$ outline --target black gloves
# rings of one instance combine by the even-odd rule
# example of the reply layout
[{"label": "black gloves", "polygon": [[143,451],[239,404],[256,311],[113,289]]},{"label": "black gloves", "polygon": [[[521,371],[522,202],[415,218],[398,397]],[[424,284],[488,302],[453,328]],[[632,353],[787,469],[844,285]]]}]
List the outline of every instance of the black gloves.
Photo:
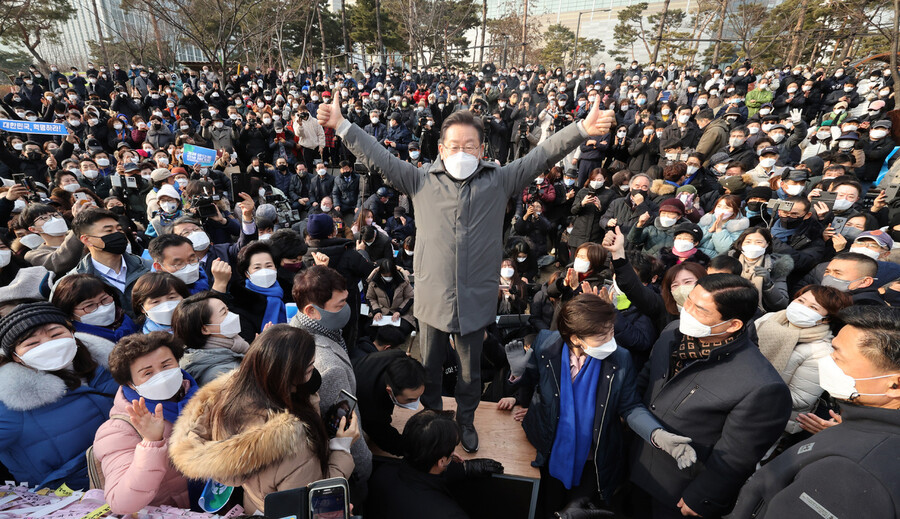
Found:
[{"label": "black gloves", "polygon": [[464,465],[465,475],[468,477],[480,477],[489,476],[493,474],[502,474],[504,470],[502,464],[492,459],[486,458],[474,458],[476,459],[465,460],[463,464]]}]

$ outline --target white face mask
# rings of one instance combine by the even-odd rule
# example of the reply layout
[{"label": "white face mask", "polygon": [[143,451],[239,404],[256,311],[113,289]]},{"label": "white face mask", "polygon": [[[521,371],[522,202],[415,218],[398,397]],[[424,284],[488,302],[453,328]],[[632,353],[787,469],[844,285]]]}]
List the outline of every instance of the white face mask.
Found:
[{"label": "white face mask", "polygon": [[147,317],[157,324],[165,326],[171,325],[172,316],[176,307],[179,304],[180,300],[178,301],[167,301],[160,303],[153,307],[145,310]]},{"label": "white face mask", "polygon": [[714,215],[717,216],[721,216],[722,219],[727,219],[733,216],[733,211],[729,210],[731,209],[716,208],[714,211]]},{"label": "white face mask", "polygon": [[590,269],[590,261],[576,257],[573,262],[573,270],[578,273],[582,274],[588,272]]},{"label": "white face mask", "polygon": [[786,310],[786,317],[791,324],[800,328],[809,328],[816,325],[826,317],[797,301],[792,301],[788,306]]},{"label": "white face mask", "polygon": [[675,239],[673,242],[673,250],[680,252],[686,252],[694,248],[694,244],[693,241],[684,239]]},{"label": "white face mask", "polygon": [[99,174],[99,170],[88,169],[90,170],[86,170],[82,173],[86,178],[90,179],[94,179],[97,178]]},{"label": "white face mask", "polygon": [[514,269],[510,267],[503,267],[505,268],[501,268],[500,273],[501,277],[507,279],[511,279],[515,273]]},{"label": "white face mask", "polygon": [[614,337],[607,342],[597,347],[584,347],[583,349],[588,356],[599,360],[603,360],[613,353],[617,348],[617,344]]},{"label": "white face mask", "polygon": [[84,324],[98,326],[109,326],[115,321],[116,313],[115,302],[110,303],[105,305],[101,305],[92,312],[81,316],[78,320]]},{"label": "white face mask", "polygon": [[720,322],[714,325],[706,325],[701,322],[683,308],[680,313],[679,331],[684,335],[696,338],[702,338],[726,334],[730,332],[712,333],[712,328],[730,321],[730,320]]},{"label": "white face mask", "polygon": [[158,401],[165,401],[175,396],[181,388],[184,380],[183,375],[180,368],[177,367],[158,372],[142,384],[134,386],[135,391],[146,399]]},{"label": "white face mask", "polygon": [[772,167],[776,164],[776,159],[772,158],[764,158],[759,161],[760,166],[767,169]]},{"label": "white face mask", "polygon": [[24,245],[30,249],[34,249],[44,244],[44,240],[40,235],[36,234],[28,234],[19,239],[20,243]]},{"label": "white face mask", "polygon": [[196,282],[199,278],[199,262],[197,263],[189,264],[171,274],[180,279],[186,284],[190,285]]},{"label": "white face mask", "polygon": [[221,323],[217,325],[211,324],[207,326],[219,326],[219,334],[231,338],[237,336],[241,331],[241,326],[239,316],[229,311],[228,313]]},{"label": "white face mask", "polygon": [[161,209],[165,212],[171,214],[175,213],[178,208],[178,202],[166,201],[159,204]]},{"label": "white face mask", "polygon": [[24,364],[37,370],[49,372],[56,371],[69,367],[72,363],[77,352],[77,344],[74,337],[65,337],[48,341],[32,348],[21,356],[17,354]]},{"label": "white face mask", "polygon": [[741,251],[744,256],[749,259],[755,259],[760,257],[765,254],[767,248],[760,246],[751,244],[747,244],[742,246]]},{"label": "white face mask", "polygon": [[878,140],[886,136],[888,132],[885,130],[877,129],[870,131],[870,136],[874,139]]},{"label": "white face mask", "polygon": [[802,192],[804,186],[795,184],[793,185],[789,185],[783,186],[784,192],[792,196],[796,196]]},{"label": "white face mask", "polygon": [[645,136],[649,136],[653,134],[654,133],[654,129],[652,128],[647,128],[643,130],[643,135]]},{"label": "white face mask", "polygon": [[846,374],[836,363],[830,355],[819,359],[818,363],[819,375],[819,385],[833,397],[840,400],[851,400],[859,396],[881,396],[884,394],[879,394],[859,393],[856,388],[856,381],[861,380],[872,380],[897,376],[897,374],[884,375],[880,376],[855,379]]},{"label": "white face mask", "polygon": [[207,234],[203,231],[195,231],[191,233],[186,237],[192,242],[193,249],[196,251],[200,251],[204,250],[210,246],[210,240]]},{"label": "white face mask", "polygon": [[444,167],[449,176],[457,180],[464,180],[470,177],[476,170],[480,160],[472,154],[461,151],[449,156],[443,160]]},{"label": "white face mask", "polygon": [[270,239],[271,238],[271,234],[260,234],[259,236],[259,240],[262,241],[266,241]]},{"label": "white face mask", "polygon": [[273,269],[261,269],[249,275],[249,280],[255,285],[261,288],[269,288],[276,282],[277,272]]},{"label": "white face mask", "polygon": [[688,165],[687,168],[687,175],[690,176],[697,172],[699,169],[699,167],[694,165]]},{"label": "white face mask", "polygon": [[42,233],[52,236],[64,236],[68,230],[66,222],[63,218],[55,217],[44,223],[41,229]]},{"label": "white face mask", "polygon": [[11,262],[12,251],[7,249],[3,249],[5,250],[0,250],[0,268],[6,267]]},{"label": "white face mask", "polygon": [[598,189],[602,188],[604,184],[604,180],[593,180],[589,182],[589,186],[593,189]]},{"label": "white face mask", "polygon": [[689,122],[690,116],[688,115],[680,115],[682,116],[678,116],[678,122],[682,124],[687,124],[685,123]]},{"label": "white face mask", "polygon": [[878,260],[880,253],[867,247],[861,246],[851,246],[849,250],[850,252],[864,255],[874,260]]},{"label": "white face mask", "polygon": [[835,201],[833,208],[834,211],[843,211],[850,208],[853,204],[852,200],[844,199],[839,199]]},{"label": "white face mask", "polygon": [[670,227],[676,223],[677,219],[669,217],[664,217],[660,216],[659,218],[660,224],[662,227],[666,227],[666,228]]}]

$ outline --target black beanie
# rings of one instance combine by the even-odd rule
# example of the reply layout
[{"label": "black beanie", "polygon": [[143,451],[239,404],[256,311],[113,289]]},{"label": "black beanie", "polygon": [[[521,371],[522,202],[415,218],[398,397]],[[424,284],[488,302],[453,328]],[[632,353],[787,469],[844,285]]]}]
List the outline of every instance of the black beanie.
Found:
[{"label": "black beanie", "polygon": [[748,190],[745,198],[749,200],[751,198],[763,198],[767,200],[771,199],[773,195],[773,191],[769,187],[765,186],[757,186]]},{"label": "black beanie", "polygon": [[52,323],[68,325],[67,317],[59,308],[47,302],[39,302],[18,305],[5,317],[0,320],[0,354],[8,358],[12,355],[13,346],[29,332],[41,326]]}]

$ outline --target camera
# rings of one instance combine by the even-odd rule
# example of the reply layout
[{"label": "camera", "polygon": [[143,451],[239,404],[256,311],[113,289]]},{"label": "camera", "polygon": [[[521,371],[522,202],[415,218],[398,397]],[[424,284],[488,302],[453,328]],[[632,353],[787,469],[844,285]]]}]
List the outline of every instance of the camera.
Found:
[{"label": "camera", "polygon": [[539,201],[539,196],[540,192],[538,187],[532,184],[527,189],[525,197],[525,203],[530,204],[536,201]]},{"label": "camera", "polygon": [[220,195],[212,195],[204,194],[202,195],[196,195],[190,198],[190,202],[191,210],[197,218],[208,218],[215,217],[217,213],[215,202],[220,200]]},{"label": "camera", "polygon": [[277,194],[267,194],[265,197],[265,202],[271,205],[275,208],[277,217],[277,223],[283,226],[290,226],[301,221],[299,211],[292,208],[288,200],[283,195]]}]

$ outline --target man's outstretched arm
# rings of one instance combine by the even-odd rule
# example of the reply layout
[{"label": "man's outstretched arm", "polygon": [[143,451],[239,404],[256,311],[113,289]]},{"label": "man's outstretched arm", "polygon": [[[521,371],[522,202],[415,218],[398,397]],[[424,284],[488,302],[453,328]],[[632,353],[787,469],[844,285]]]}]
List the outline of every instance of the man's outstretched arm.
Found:
[{"label": "man's outstretched arm", "polygon": [[317,120],[321,126],[332,128],[352,153],[370,168],[377,167],[383,172],[389,182],[402,192],[412,194],[417,191],[418,168],[392,155],[378,141],[356,125],[345,119],[341,113],[340,96],[336,94],[334,101],[329,105],[323,104],[319,106],[317,113]]}]

